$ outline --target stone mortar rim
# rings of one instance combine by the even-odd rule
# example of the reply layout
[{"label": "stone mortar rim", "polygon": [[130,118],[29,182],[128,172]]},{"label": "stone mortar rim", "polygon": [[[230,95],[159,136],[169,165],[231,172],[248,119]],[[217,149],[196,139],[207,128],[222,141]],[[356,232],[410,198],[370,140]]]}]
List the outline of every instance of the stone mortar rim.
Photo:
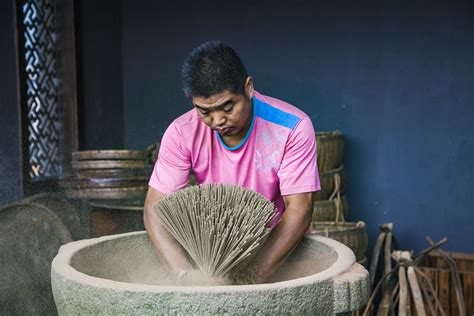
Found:
[{"label": "stone mortar rim", "polygon": [[99,237],[71,242],[62,246],[52,263],[52,272],[67,280],[73,281],[88,286],[103,288],[108,288],[118,291],[165,293],[177,292],[186,293],[250,292],[292,288],[307,285],[311,285],[317,282],[336,278],[351,267],[356,262],[354,253],[345,245],[335,240],[325,237],[312,235],[307,237],[322,243],[334,249],[338,255],[338,259],[327,269],[315,274],[295,279],[273,283],[245,285],[207,286],[184,286],[162,285],[150,285],[117,281],[91,276],[77,270],[70,265],[71,258],[79,250],[110,240],[137,235],[145,235],[146,231],[133,232]]}]

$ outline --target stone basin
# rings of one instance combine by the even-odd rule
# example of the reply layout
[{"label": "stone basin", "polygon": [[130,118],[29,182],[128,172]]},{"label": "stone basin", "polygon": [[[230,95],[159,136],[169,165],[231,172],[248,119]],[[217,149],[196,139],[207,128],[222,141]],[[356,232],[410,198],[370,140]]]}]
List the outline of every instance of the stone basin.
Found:
[{"label": "stone basin", "polygon": [[172,285],[162,259],[156,254],[145,231],[128,233],[72,242],[62,246],[52,263],[52,289],[58,312],[63,315],[92,314],[127,314],[131,315],[148,314],[283,314],[298,314],[329,315],[349,312],[360,308],[366,303],[369,295],[368,271],[356,262],[353,252],[346,246],[334,240],[319,236],[305,237],[284,265],[268,283],[255,285],[206,286],[176,286]]}]

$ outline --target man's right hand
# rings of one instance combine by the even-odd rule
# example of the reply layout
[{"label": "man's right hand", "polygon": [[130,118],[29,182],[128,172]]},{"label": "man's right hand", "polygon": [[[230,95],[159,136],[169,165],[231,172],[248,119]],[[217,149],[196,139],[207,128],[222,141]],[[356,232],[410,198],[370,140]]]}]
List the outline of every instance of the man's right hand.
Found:
[{"label": "man's right hand", "polygon": [[230,281],[224,278],[208,277],[205,273],[200,270],[196,269],[190,270],[183,270],[177,274],[174,275],[174,285],[195,286],[216,286],[231,285]]},{"label": "man's right hand", "polygon": [[192,264],[188,259],[184,250],[176,240],[167,230],[161,222],[153,207],[153,206],[167,195],[150,187],[149,186],[144,206],[144,225],[153,244],[159,255],[162,257],[173,274],[177,275],[183,271],[191,271],[195,269]]}]

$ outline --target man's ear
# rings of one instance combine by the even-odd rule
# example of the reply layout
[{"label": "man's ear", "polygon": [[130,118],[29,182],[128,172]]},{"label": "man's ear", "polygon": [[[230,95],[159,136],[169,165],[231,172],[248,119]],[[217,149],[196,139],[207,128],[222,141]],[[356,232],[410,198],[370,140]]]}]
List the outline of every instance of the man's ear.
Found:
[{"label": "man's ear", "polygon": [[245,83],[245,91],[247,95],[250,99],[252,99],[254,95],[253,78],[250,76],[248,76]]}]

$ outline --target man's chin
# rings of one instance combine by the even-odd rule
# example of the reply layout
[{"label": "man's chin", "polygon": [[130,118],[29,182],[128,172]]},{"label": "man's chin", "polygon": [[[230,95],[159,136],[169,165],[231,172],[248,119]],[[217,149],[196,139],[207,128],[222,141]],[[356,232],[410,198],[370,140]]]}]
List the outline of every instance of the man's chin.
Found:
[{"label": "man's chin", "polygon": [[228,133],[224,133],[218,132],[218,133],[222,138],[226,138],[227,137],[232,136],[232,135]]},{"label": "man's chin", "polygon": [[223,131],[219,130],[217,131],[221,137],[235,136],[236,134],[236,130],[231,128],[228,129]]}]

